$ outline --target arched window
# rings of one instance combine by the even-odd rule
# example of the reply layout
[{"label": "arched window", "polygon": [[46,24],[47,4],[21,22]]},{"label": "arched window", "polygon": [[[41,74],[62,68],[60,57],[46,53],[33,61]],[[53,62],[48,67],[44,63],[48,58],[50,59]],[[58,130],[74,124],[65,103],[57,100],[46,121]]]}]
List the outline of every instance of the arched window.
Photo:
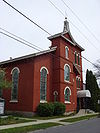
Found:
[{"label": "arched window", "polygon": [[46,101],[46,97],[47,83],[47,76],[48,72],[47,68],[43,67],[42,67],[40,71],[40,101]]},{"label": "arched window", "polygon": [[68,50],[69,50],[67,46],[65,48],[65,55],[67,59],[68,57]]},{"label": "arched window", "polygon": [[77,54],[75,50],[75,64],[77,64]]},{"label": "arched window", "polygon": [[65,101],[66,102],[70,102],[70,99],[71,91],[69,87],[66,87],[64,91]]},{"label": "arched window", "polygon": [[76,78],[76,85],[77,89],[79,85],[79,81],[77,76]]},{"label": "arched window", "polygon": [[76,86],[78,89],[81,88],[81,78],[77,76],[76,79]]},{"label": "arched window", "polygon": [[13,68],[11,72],[12,76],[12,87],[11,96],[11,100],[15,100],[14,101],[18,100],[18,87],[19,73],[20,73],[19,68],[15,67],[16,68]]},{"label": "arched window", "polygon": [[66,81],[70,81],[70,69],[69,65],[66,64],[64,67],[64,80]]},{"label": "arched window", "polygon": [[57,99],[58,95],[58,92],[56,91],[55,90],[53,94],[54,96],[54,102],[58,102],[57,101],[58,97]]},{"label": "arched window", "polygon": [[81,79],[79,77],[79,88],[81,88]]},{"label": "arched window", "polygon": [[80,65],[80,54],[78,54],[78,65]]}]

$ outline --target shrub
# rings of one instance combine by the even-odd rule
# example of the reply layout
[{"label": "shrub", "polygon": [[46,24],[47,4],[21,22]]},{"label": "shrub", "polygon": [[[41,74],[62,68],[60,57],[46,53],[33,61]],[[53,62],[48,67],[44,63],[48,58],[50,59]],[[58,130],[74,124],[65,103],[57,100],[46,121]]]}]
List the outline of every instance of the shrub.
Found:
[{"label": "shrub", "polygon": [[54,115],[63,115],[65,112],[66,107],[63,103],[57,102],[55,102],[54,105]]},{"label": "shrub", "polygon": [[52,103],[40,103],[37,108],[37,114],[40,116],[52,116],[54,111],[54,107]]}]

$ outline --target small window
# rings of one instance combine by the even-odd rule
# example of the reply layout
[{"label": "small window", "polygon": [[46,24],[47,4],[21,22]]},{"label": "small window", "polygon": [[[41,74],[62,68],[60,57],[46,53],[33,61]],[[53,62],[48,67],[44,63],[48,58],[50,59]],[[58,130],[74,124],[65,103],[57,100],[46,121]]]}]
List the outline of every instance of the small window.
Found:
[{"label": "small window", "polygon": [[64,80],[66,81],[70,81],[70,69],[69,65],[65,65],[64,70]]},{"label": "small window", "polygon": [[81,81],[80,77],[77,76],[76,79],[76,86],[77,88],[81,88]]},{"label": "small window", "polygon": [[78,53],[78,65],[80,65],[80,55]]},{"label": "small window", "polygon": [[70,102],[70,99],[71,91],[69,87],[66,87],[64,91],[65,101],[66,102]]},{"label": "small window", "polygon": [[79,81],[77,76],[76,81],[76,87],[79,88],[78,85],[79,87]]},{"label": "small window", "polygon": [[81,81],[79,77],[79,88],[81,88]]},{"label": "small window", "polygon": [[77,64],[77,53],[75,51],[75,64]]},{"label": "small window", "polygon": [[16,66],[12,71],[11,73],[12,75],[12,87],[11,96],[11,100],[15,101],[18,100],[18,86],[19,74],[19,70]]},{"label": "small window", "polygon": [[47,83],[47,73],[48,73],[46,68],[43,67],[41,70],[40,75],[40,79],[41,77],[40,82],[40,101],[46,101],[46,97]]},{"label": "small window", "polygon": [[58,92],[56,91],[55,90],[53,94],[54,96],[54,102],[57,102],[58,96]]},{"label": "small window", "polygon": [[68,49],[69,51],[68,47],[65,47],[65,55],[67,59],[68,57]]}]

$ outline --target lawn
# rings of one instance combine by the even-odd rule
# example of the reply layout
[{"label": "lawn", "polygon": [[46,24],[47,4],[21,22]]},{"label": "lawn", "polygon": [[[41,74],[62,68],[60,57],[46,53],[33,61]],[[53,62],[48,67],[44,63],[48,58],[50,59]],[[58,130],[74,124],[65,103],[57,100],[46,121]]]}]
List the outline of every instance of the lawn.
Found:
[{"label": "lawn", "polygon": [[88,115],[75,118],[72,118],[61,120],[63,122],[70,122],[70,123],[79,121],[88,119],[93,118],[98,116],[98,114],[94,114],[92,115]]},{"label": "lawn", "polygon": [[[42,117],[38,115],[36,115],[30,118],[33,118],[31,119],[43,120],[54,119],[59,118],[63,118],[67,117],[65,118],[72,116],[76,115],[74,114],[76,113],[70,113],[72,114],[65,115],[53,116],[47,116],[49,117],[45,116],[47,117]],[[22,117],[23,117],[23,116],[22,115]]]},{"label": "lawn", "polygon": [[21,118],[17,117],[9,116],[8,117],[2,118],[0,118],[0,126],[3,125],[5,125],[14,124],[28,122],[35,121],[37,120],[29,119]]},{"label": "lawn", "polygon": [[27,132],[41,129],[45,129],[53,126],[58,126],[62,124],[55,123],[49,122],[51,123],[46,123],[34,125],[22,127],[18,127],[9,129],[0,130],[0,133],[27,133]]}]

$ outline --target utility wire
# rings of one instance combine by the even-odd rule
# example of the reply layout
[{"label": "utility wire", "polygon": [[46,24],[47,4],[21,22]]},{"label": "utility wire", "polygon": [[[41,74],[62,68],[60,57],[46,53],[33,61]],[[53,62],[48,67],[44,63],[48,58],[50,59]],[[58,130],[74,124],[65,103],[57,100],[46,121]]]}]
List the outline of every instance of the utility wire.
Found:
[{"label": "utility wire", "polygon": [[[42,50],[43,50],[43,49],[37,46],[32,43],[31,43],[28,41],[24,39],[23,38],[16,35],[0,27],[0,29],[9,34],[25,42],[31,45],[33,45],[33,46],[38,48],[38,51]],[[39,49],[40,49],[41,50],[39,50]]]},{"label": "utility wire", "polygon": [[[31,22],[37,26],[42,30],[48,34],[51,35],[51,34],[40,26],[32,20],[25,15],[17,9],[10,4],[4,0],[3,0],[4,2],[16,11],[27,19]],[[15,40],[28,46],[32,48],[40,51],[39,49],[35,48],[32,46],[28,45],[28,44],[13,37],[3,32],[0,32],[0,33],[9,37]],[[54,3],[49,0],[48,0],[61,14],[65,17],[64,13],[56,6],[55,5]],[[82,59],[83,58],[93,65],[97,67],[96,65],[84,57],[82,55]],[[82,35],[81,31],[70,21],[73,25],[76,29],[77,28],[78,32],[79,30]],[[57,56],[57,58],[61,58],[59,57]],[[86,38],[85,35],[84,37]]]},{"label": "utility wire", "polygon": [[9,35],[1,31],[0,30],[0,34],[2,34],[8,37],[21,43],[33,49],[40,51],[39,49],[32,46],[18,39],[16,39],[16,38]]},{"label": "utility wire", "polygon": [[[93,46],[100,54],[100,50],[88,39],[86,35],[81,32],[79,28],[76,28],[78,27],[74,25],[72,21],[69,20],[70,23],[81,33],[86,40],[88,40],[88,41],[92,46],[93,44]],[[59,11],[59,13],[65,17],[64,13],[52,2],[50,1],[52,0],[48,0],[53,7]]]},{"label": "utility wire", "polygon": [[73,14],[79,21],[85,28],[86,30],[87,28],[87,30],[96,40],[97,41],[100,43],[100,40],[96,37],[94,33],[92,32],[91,31],[88,27],[78,16],[72,9],[72,8],[69,7],[64,0],[61,0],[63,3]]},{"label": "utility wire", "polygon": [[65,17],[64,13],[54,4],[51,0],[48,0],[51,4],[52,5]]},{"label": "utility wire", "polygon": [[28,17],[20,11],[10,4],[6,1],[5,0],[1,0],[4,2],[8,5],[13,9],[19,13],[21,15],[27,19],[32,23],[42,30],[43,31],[48,34],[51,35],[49,32],[40,26],[35,22]]},{"label": "utility wire", "polygon": [[[16,38],[5,33],[0,31],[0,34],[2,34],[8,37],[21,43],[33,49],[37,50],[41,52],[40,49],[34,47],[18,39],[16,39]],[[84,59],[85,59],[85,60],[97,68],[99,68],[99,67],[86,58],[82,56],[80,57]],[[51,53],[49,54],[51,55],[57,59],[60,60],[58,59],[62,59],[62,61],[64,61],[63,57],[55,55]],[[73,49],[72,52],[74,52]],[[73,63],[72,61],[71,63]]]},{"label": "utility wire", "polygon": [[[3,0],[4,2],[16,11],[24,17],[37,26],[42,30],[48,34],[51,35],[50,33],[36,23],[28,17],[25,15],[20,11],[6,1],[4,0]],[[72,25],[86,38],[84,39],[87,39],[96,49],[97,50],[100,52],[100,50],[96,47],[95,46],[82,32],[69,20]],[[61,14],[65,17],[64,13],[56,6],[55,5],[54,3],[49,0],[48,0]]]}]

